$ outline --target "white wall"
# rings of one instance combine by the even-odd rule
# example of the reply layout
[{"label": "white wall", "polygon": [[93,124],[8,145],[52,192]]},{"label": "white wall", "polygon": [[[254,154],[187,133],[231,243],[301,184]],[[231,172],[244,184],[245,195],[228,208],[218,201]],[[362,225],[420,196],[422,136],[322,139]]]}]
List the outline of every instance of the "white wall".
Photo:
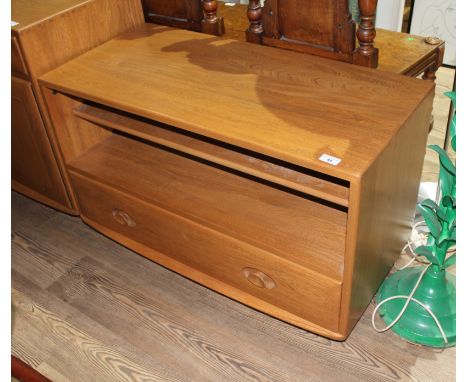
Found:
[{"label": "white wall", "polygon": [[405,0],[378,0],[376,18],[376,27],[400,32],[402,27]]},{"label": "white wall", "polygon": [[423,36],[435,36],[440,38],[445,41],[445,45],[444,64],[452,65],[456,65],[456,0],[416,0],[415,2],[411,24],[411,34]]}]

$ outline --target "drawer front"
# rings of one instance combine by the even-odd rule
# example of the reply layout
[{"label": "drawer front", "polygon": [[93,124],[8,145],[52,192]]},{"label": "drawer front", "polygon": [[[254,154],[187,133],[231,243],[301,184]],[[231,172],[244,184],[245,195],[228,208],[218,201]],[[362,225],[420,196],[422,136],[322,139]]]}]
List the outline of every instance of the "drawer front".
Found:
[{"label": "drawer front", "polygon": [[[78,197],[83,217],[117,233],[153,249],[209,276],[291,313],[307,321],[333,331],[338,330],[339,307],[341,292],[341,283],[335,280],[316,273],[243,242],[217,232],[184,218],[149,204],[131,196],[72,172],[72,177]],[[255,305],[241,297],[239,300],[249,305]]]},{"label": "drawer front", "polygon": [[18,76],[24,77],[28,78],[28,71],[20,49],[19,44],[17,38],[13,36],[11,39],[11,57],[12,73]]}]

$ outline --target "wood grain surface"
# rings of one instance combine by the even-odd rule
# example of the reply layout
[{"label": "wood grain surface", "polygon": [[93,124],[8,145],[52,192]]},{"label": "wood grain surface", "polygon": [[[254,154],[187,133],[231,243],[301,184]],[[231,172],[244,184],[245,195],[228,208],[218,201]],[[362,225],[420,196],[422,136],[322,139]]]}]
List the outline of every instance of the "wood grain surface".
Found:
[{"label": "wood grain surface", "polygon": [[[137,31],[123,35],[68,63],[42,77],[42,84],[61,91],[217,139],[348,180],[362,175],[378,154],[424,98],[432,96],[433,84],[389,73],[384,73],[315,57],[242,42],[213,37],[193,32],[162,27],[147,25]],[[341,158],[342,162],[337,167],[326,164],[318,159],[324,153]],[[215,95],[217,102],[212,108],[206,101]],[[249,128],[253,122],[256,129]]]},{"label": "wood grain surface", "polygon": [[381,29],[377,29],[377,35],[375,41],[375,45],[379,50],[379,63],[378,70],[392,72],[412,76],[420,75],[429,65],[439,62],[439,53],[443,56],[444,46],[444,41],[432,46],[424,41],[427,36],[420,36]]},{"label": "wood grain surface", "polygon": [[24,78],[28,79],[28,70],[24,59],[22,55],[21,50],[19,46],[18,40],[15,36],[11,36],[11,70],[13,75],[17,77]]},{"label": "wood grain surface", "polygon": [[36,196],[39,201],[70,210],[72,207],[69,200],[56,159],[55,154],[51,145],[32,90],[31,83],[23,79],[11,76],[11,110],[13,115],[11,129],[11,158],[12,162],[11,173],[13,181],[13,186],[18,186],[18,191],[23,191],[31,196]]},{"label": "wood grain surface", "polygon": [[[455,382],[455,347],[442,351],[413,345],[401,340],[391,332],[379,334],[372,329],[370,322],[371,305],[346,342],[334,342],[297,328],[246,307],[182,277],[122,247],[86,226],[79,219],[59,213],[14,193],[12,197],[12,285],[13,289],[12,352],[53,381],[189,381],[193,382],[220,381],[351,381],[400,381]],[[29,268],[22,267],[25,262],[32,264]],[[44,265],[33,268],[39,262]]]},{"label": "wood grain surface", "polygon": [[345,260],[345,268],[342,309],[346,316],[340,323],[342,328],[350,328],[355,325],[399,255],[401,249],[409,237],[414,218],[428,132],[427,127],[430,121],[433,99],[426,99],[421,106],[400,130],[363,177],[360,183],[351,185],[350,201]]},{"label": "wood grain surface", "polygon": [[141,2],[137,0],[53,0],[45,2],[40,0],[12,0],[12,18],[20,23],[12,28],[14,34],[20,37],[20,41],[23,53],[28,64],[31,75],[37,77],[79,55],[95,47],[120,33],[131,30],[144,22]]},{"label": "wood grain surface", "polygon": [[74,8],[75,7],[91,2],[93,0],[49,0],[45,2],[41,0],[13,0],[12,3],[11,16],[11,20],[17,22],[18,24],[12,27],[12,30],[19,31],[30,27],[47,19]]}]

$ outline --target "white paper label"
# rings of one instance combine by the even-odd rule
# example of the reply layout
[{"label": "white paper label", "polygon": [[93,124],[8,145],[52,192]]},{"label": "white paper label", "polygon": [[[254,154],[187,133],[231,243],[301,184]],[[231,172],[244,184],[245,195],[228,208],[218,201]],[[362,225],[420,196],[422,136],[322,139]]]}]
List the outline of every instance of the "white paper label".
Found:
[{"label": "white paper label", "polygon": [[20,23],[13,21],[11,21],[11,27],[18,25]]},{"label": "white paper label", "polygon": [[232,7],[236,5],[236,3],[228,2],[227,3],[226,1],[225,6],[231,6]]},{"label": "white paper label", "polygon": [[335,166],[339,164],[341,161],[341,159],[327,154],[322,154],[319,159],[320,160],[324,162],[328,163]]}]

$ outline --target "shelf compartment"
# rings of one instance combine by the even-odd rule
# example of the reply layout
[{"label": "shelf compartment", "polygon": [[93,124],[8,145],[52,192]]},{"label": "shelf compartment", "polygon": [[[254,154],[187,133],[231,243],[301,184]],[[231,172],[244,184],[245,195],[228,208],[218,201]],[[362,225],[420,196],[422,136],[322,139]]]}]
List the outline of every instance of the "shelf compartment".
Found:
[{"label": "shelf compartment", "polygon": [[280,185],[342,206],[347,207],[349,198],[349,182],[281,161],[231,145],[153,121],[127,113],[95,104],[84,104],[74,109],[74,114],[83,119],[97,124],[133,135],[200,158]]},{"label": "shelf compartment", "polygon": [[68,164],[71,170],[93,179],[220,232],[234,237],[337,280],[342,280],[343,270],[347,215],[345,208],[233,170],[229,171],[211,163],[154,143],[115,133]]}]

